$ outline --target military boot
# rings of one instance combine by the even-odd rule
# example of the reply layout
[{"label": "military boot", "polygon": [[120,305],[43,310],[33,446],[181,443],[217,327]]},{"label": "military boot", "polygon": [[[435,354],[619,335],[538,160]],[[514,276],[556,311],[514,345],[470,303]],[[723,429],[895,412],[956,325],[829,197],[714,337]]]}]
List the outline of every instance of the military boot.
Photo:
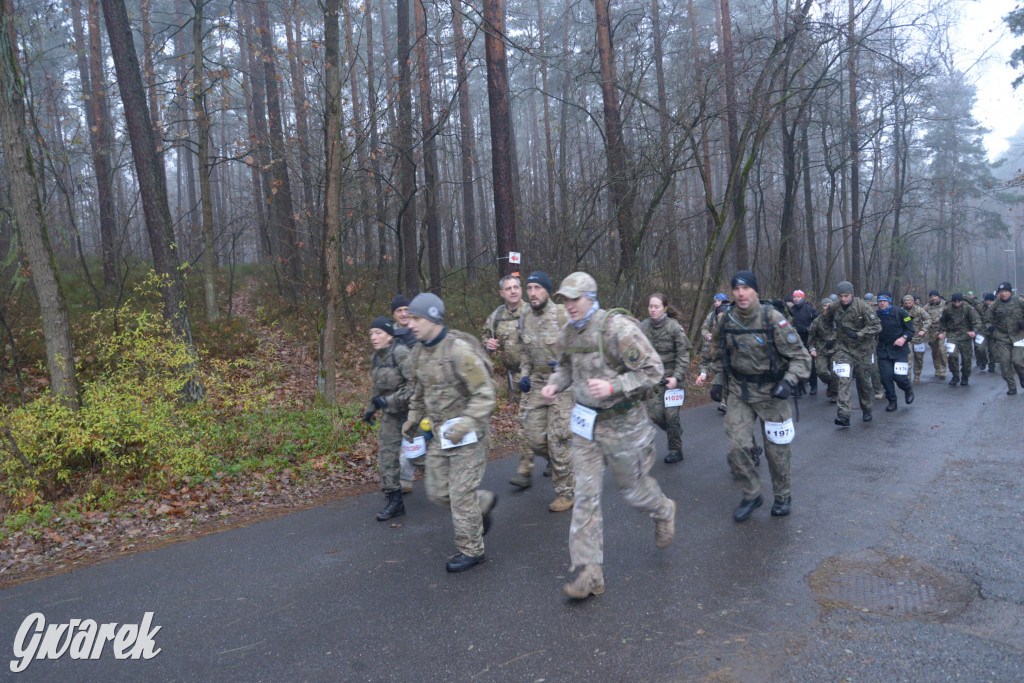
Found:
[{"label": "military boot", "polygon": [[949,386],[954,386],[959,384],[960,380],[959,376],[957,375],[952,375],[952,376],[949,382],[948,381]]},{"label": "military boot", "polygon": [[529,488],[532,484],[532,479],[530,474],[519,473],[509,479],[509,483],[517,487],[522,490]]},{"label": "military boot", "polygon": [[842,415],[835,418],[835,424],[841,427],[850,427],[850,420],[849,415]]},{"label": "military boot", "polygon": [[896,411],[898,407],[897,402],[895,398],[888,400],[888,404],[885,408],[886,412],[891,412]]},{"label": "military boot", "polygon": [[387,506],[375,517],[379,521],[386,521],[405,514],[405,509],[401,490],[385,493],[387,500]]},{"label": "military boot", "polygon": [[584,566],[574,581],[563,586],[563,593],[567,596],[574,599],[581,600],[593,595],[601,595],[605,591],[602,565],[598,564],[589,564]]},{"label": "military boot", "polygon": [[662,549],[666,548],[673,542],[675,535],[675,523],[676,505],[673,500],[668,499],[669,505],[669,517],[665,520],[655,520],[655,544],[657,548]]},{"label": "military boot", "polygon": [[670,451],[664,458],[664,462],[670,464],[681,462],[683,459],[683,454],[679,451]]},{"label": "military boot", "polygon": [[570,495],[571,496],[559,496],[549,504],[549,511],[554,512],[561,512],[573,509],[574,497]]}]

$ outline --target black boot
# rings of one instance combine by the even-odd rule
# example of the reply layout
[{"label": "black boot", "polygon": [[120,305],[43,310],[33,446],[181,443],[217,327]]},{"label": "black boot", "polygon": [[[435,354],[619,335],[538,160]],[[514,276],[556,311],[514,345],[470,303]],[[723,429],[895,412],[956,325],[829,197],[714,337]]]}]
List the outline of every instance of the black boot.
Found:
[{"label": "black boot", "polygon": [[960,379],[958,375],[953,375],[948,383],[951,386],[959,385]]},{"label": "black boot", "polygon": [[960,382],[961,387],[962,386],[967,386],[969,383],[969,379],[967,376],[963,376]]},{"label": "black boot", "polygon": [[864,410],[863,412],[862,419],[864,422],[868,422],[872,421],[872,412],[869,410]]},{"label": "black boot", "polygon": [[405,509],[401,490],[386,493],[387,499],[387,506],[375,517],[379,521],[386,521],[405,514]]},{"label": "black boot", "polygon": [[670,451],[664,458],[664,462],[671,464],[681,462],[683,459],[683,454],[679,451]]},{"label": "black boot", "polygon": [[915,397],[912,389],[908,384],[908,388],[904,391],[905,397],[905,403],[908,405],[913,403]]},{"label": "black boot", "polygon": [[891,412],[896,411],[898,407],[897,402],[895,398],[888,400],[888,404],[886,408],[886,412]]}]

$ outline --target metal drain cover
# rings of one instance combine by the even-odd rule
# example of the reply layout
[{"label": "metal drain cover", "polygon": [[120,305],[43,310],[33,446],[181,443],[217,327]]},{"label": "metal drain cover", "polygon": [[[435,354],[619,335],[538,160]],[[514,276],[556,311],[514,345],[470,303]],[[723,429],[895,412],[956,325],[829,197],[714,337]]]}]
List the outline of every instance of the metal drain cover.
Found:
[{"label": "metal drain cover", "polygon": [[888,616],[942,619],[960,611],[977,595],[977,589],[971,582],[959,576],[945,574],[905,556],[894,557],[871,551],[828,558],[807,578],[820,603]]}]

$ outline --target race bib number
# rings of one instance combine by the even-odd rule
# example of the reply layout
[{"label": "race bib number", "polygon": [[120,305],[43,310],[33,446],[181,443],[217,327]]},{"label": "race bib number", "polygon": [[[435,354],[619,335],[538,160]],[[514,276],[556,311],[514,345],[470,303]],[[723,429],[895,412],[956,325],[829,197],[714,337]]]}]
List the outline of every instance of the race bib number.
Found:
[{"label": "race bib number", "polygon": [[953,354],[956,350],[956,344],[952,342],[946,342],[945,347],[947,354]]},{"label": "race bib number", "polygon": [[976,334],[974,341],[975,344],[981,345],[985,343],[986,338],[984,335],[980,334]]},{"label": "race bib number", "polygon": [[795,435],[795,428],[791,417],[783,423],[765,421],[765,433],[768,440],[775,444],[784,445],[791,443]]},{"label": "race bib number", "polygon": [[461,418],[453,418],[441,424],[440,435],[440,443],[442,449],[449,449],[475,443],[479,440],[475,431],[467,432],[460,442],[453,442],[447,439],[444,435],[449,428],[461,421]]},{"label": "race bib number", "polygon": [[926,343],[921,343],[919,344],[914,344],[913,347],[914,352],[919,353],[924,353],[926,349],[927,345]]},{"label": "race bib number", "polygon": [[593,430],[597,415],[597,411],[580,404],[576,404],[571,414],[570,425],[572,433],[580,436],[588,440],[593,440]]},{"label": "race bib number", "polygon": [[664,403],[665,407],[675,407],[680,406],[684,403],[685,393],[683,389],[676,389],[672,390],[666,390],[664,397]]},{"label": "race bib number", "polygon": [[909,372],[909,362],[895,362],[894,365],[894,374],[900,376],[907,376]]},{"label": "race bib number", "polygon": [[1024,347],[1024,339],[1016,340],[1013,344],[1014,347]]},{"label": "race bib number", "polygon": [[403,437],[402,442],[402,453],[408,461],[417,458],[425,454],[426,448],[425,437],[421,435],[414,438],[412,442],[406,441]]},{"label": "race bib number", "polygon": [[837,363],[833,365],[833,371],[838,377],[849,378],[851,375],[851,365],[847,363]]},{"label": "race bib number", "polygon": [[876,360],[875,358],[875,354],[872,353],[871,356],[871,364],[874,364]]}]

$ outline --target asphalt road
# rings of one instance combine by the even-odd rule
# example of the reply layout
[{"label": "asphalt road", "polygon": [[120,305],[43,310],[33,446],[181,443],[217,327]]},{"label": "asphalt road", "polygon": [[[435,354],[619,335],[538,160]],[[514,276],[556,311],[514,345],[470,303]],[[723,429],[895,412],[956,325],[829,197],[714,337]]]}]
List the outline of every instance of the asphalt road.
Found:
[{"label": "asphalt road", "polygon": [[[656,464],[653,473],[678,504],[677,541],[667,550],[654,549],[652,521],[626,507],[609,479],[605,491],[605,594],[580,603],[566,601],[560,591],[568,576],[568,513],[552,514],[545,508],[554,495],[538,464],[533,489],[514,494],[506,481],[515,471],[515,457],[489,462],[484,484],[501,495],[486,543],[487,563],[461,575],[446,574],[443,562],[453,551],[450,516],[427,501],[421,482],[406,500],[408,513],[396,528],[373,519],[384,497],[366,495],[0,591],[0,679],[53,681],[109,680],[424,680],[545,681],[679,680],[754,681],[1024,680],[1024,464],[1024,396],[1008,397],[998,375],[976,374],[970,387],[950,387],[932,380],[916,385],[917,402],[890,415],[876,401],[874,422],[864,424],[856,411],[852,428],[838,430],[825,396],[802,399],[793,460],[793,515],[772,519],[765,504],[746,524],[734,524],[730,513],[740,498],[725,461],[726,443],[714,405],[683,411],[685,461],[677,465]],[[97,660],[34,661],[23,674],[10,673],[16,633],[27,616],[38,611],[51,624],[78,619],[137,624],[150,611],[160,654],[149,660],[116,660],[109,644]]]}]

